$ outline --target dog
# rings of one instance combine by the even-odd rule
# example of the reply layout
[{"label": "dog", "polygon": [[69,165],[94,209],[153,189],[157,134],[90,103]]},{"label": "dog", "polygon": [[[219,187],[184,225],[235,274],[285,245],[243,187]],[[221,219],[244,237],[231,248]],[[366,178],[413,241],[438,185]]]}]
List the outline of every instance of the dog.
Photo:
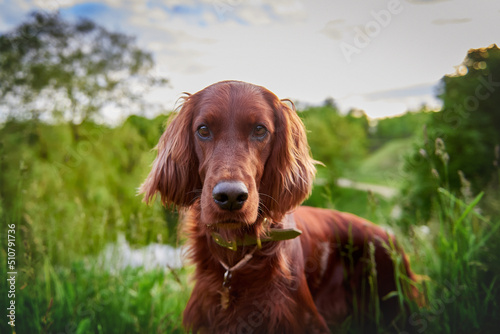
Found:
[{"label": "dog", "polygon": [[340,327],[347,319],[365,330],[376,330],[381,324],[395,331],[399,330],[410,302],[418,304],[421,296],[415,284],[417,277],[411,270],[406,256],[392,235],[374,224],[352,214],[300,205],[310,194],[316,170],[307,141],[305,129],[290,100],[281,100],[267,88],[239,81],[222,81],[209,86],[194,94],[187,94],[179,110],[162,135],[157,146],[157,155],[150,172],[140,189],[146,202],[151,202],[159,192],[163,205],[184,209],[183,226],[188,236],[189,256],[196,267],[194,275],[195,284],[183,315],[183,324],[186,330],[196,333],[327,333]]}]

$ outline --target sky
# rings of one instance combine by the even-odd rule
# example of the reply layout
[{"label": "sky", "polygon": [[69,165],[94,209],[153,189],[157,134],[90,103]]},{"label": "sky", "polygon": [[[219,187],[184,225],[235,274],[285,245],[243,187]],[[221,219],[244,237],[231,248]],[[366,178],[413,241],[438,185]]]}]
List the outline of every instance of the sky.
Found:
[{"label": "sky", "polygon": [[[436,97],[439,81],[445,74],[452,74],[464,59],[469,49],[485,47],[495,43],[500,46],[500,1],[494,0],[277,0],[152,0],[148,1],[116,0],[91,1],[73,0],[0,0],[0,32],[7,32],[26,19],[28,13],[34,10],[52,11],[57,10],[67,19],[86,17],[111,30],[135,36],[140,47],[153,53],[156,64],[154,73],[169,78],[169,84],[164,88],[150,92],[147,98],[160,103],[167,110],[172,110],[183,92],[194,93],[213,83],[223,80],[241,80],[264,86],[281,98],[289,98],[301,105],[319,105],[331,97],[344,113],[352,108],[363,109],[370,118],[387,117],[418,109],[424,104],[437,109],[441,103]],[[118,119],[127,113],[120,110],[109,110],[108,117]]]}]

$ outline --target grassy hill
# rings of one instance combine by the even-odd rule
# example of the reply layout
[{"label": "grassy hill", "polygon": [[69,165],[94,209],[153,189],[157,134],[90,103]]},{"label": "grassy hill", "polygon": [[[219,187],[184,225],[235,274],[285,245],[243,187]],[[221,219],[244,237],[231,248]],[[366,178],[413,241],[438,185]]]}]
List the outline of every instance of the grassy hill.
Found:
[{"label": "grassy hill", "polygon": [[395,187],[399,186],[400,179],[402,178],[402,169],[405,159],[406,154],[410,153],[414,140],[413,136],[412,138],[397,139],[393,139],[382,146],[364,159],[356,170],[348,171],[346,176],[356,181],[383,185]]}]

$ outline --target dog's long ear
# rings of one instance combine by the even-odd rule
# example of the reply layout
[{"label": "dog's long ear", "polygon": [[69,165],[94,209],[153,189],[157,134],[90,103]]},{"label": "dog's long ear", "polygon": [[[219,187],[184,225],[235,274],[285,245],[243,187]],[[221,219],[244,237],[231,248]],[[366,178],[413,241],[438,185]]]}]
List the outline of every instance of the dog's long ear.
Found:
[{"label": "dog's long ear", "polygon": [[192,100],[192,96],[187,96],[184,100],[184,102],[179,112],[173,118],[162,135],[157,146],[157,156],[153,163],[152,169],[144,182],[139,189],[139,193],[144,193],[144,202],[150,202],[155,196],[156,192],[160,192],[161,200],[164,205],[172,205],[181,207],[188,206],[192,203],[197,194],[197,190],[201,190],[201,183],[198,173],[198,162],[193,143],[191,126],[195,104]]},{"label": "dog's long ear", "polygon": [[[278,220],[286,213],[302,203],[310,194],[316,170],[314,164],[316,163],[311,156],[304,126],[296,112],[295,107],[291,101],[285,100],[281,101],[272,93],[267,90],[263,92],[268,102],[273,108],[275,115],[275,133],[271,155],[266,163],[264,174],[261,183],[260,193],[264,194],[261,199],[264,209],[273,219]],[[290,106],[284,102],[289,101]]]}]

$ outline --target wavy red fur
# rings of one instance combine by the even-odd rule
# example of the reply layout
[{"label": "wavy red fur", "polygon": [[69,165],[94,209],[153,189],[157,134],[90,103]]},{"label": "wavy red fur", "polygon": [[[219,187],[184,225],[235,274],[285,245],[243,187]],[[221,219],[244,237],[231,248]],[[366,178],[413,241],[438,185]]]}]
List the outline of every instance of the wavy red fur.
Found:
[{"label": "wavy red fur", "polygon": [[[315,172],[315,161],[311,158],[303,124],[293,108],[263,87],[236,81],[218,82],[186,98],[180,110],[168,126],[157,147],[158,154],[151,171],[141,188],[147,202],[159,191],[163,204],[187,209],[182,226],[188,238],[189,257],[196,266],[194,278],[196,282],[184,314],[183,323],[187,330],[196,333],[328,333],[350,316],[364,329],[385,325],[396,332],[405,325],[406,304],[389,294],[401,286],[409,301],[420,302],[421,297],[414,285],[416,277],[411,271],[407,258],[392,236],[379,227],[354,215],[336,211],[297,206],[310,194]],[[270,228],[281,229],[296,227],[303,232],[297,239],[265,242],[257,251],[254,245],[241,246],[235,251],[216,244],[212,233],[217,232],[226,240],[236,240],[245,236],[264,237]],[[250,260],[232,273],[227,308],[222,301],[225,265],[234,266],[249,252],[254,252]],[[399,257],[402,265],[397,269],[392,260]],[[395,271],[405,277],[396,281]],[[219,188],[230,189],[223,193],[217,193]]]}]

